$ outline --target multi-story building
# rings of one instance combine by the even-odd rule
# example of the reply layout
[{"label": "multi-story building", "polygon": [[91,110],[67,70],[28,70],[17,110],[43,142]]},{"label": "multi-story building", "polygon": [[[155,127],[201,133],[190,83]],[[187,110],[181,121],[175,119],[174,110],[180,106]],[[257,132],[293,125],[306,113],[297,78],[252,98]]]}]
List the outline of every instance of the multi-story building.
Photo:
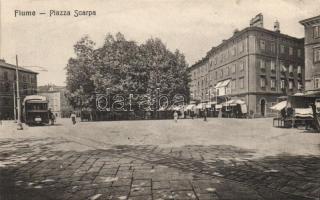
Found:
[{"label": "multi-story building", "polygon": [[[0,60],[0,119],[14,119],[14,95],[16,95],[16,66],[10,64],[5,62],[4,60]],[[19,86],[20,100],[21,104],[26,95],[31,95],[36,94],[37,84],[37,73],[27,69],[19,67],[18,71],[19,81]]]},{"label": "multi-story building", "polygon": [[39,95],[44,96],[48,99],[49,103],[48,102],[48,107],[56,117],[60,117],[61,115],[61,104],[60,100],[61,96],[60,91],[47,91],[49,92],[39,93]]},{"label": "multi-story building", "polygon": [[304,48],[305,54],[305,88],[307,91],[314,90],[320,90],[320,15],[315,17],[310,18],[300,21],[301,24],[304,25],[305,29],[305,50]]},{"label": "multi-story building", "polygon": [[272,112],[269,108],[277,102],[277,98],[281,96],[293,94],[302,91],[304,87],[304,40],[280,33],[279,23],[275,22],[275,31],[268,30],[261,27],[263,23],[259,23],[259,26],[252,25],[240,31],[236,30],[231,38],[225,40],[219,45],[211,49],[204,58],[189,68],[191,78],[190,87],[191,95],[191,99],[203,101],[213,101],[219,97],[225,97],[219,99],[240,99],[246,102],[248,111],[256,115],[267,116]]},{"label": "multi-story building", "polygon": [[39,95],[46,96],[49,101],[48,105],[48,109],[49,107],[54,115],[55,114],[56,117],[69,117],[71,113],[72,109],[73,110],[71,105],[69,103],[65,95],[66,91],[66,87],[62,86],[48,85],[44,85],[46,86],[40,86],[38,87],[38,91]]}]

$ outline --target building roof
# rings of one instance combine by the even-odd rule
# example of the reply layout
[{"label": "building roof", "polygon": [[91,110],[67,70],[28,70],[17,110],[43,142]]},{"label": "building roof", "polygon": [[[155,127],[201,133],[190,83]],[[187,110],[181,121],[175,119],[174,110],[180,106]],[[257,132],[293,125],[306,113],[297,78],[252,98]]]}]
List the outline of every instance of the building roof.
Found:
[{"label": "building roof", "polygon": [[[0,59],[0,67],[2,67],[10,69],[16,70],[16,66],[5,62],[3,59]],[[22,67],[18,67],[19,71],[22,71],[35,74],[39,74],[38,73],[28,69]]]},{"label": "building roof", "polygon": [[300,21],[301,24],[303,25],[307,25],[315,23],[320,23],[320,15],[306,19]]},{"label": "building roof", "polygon": [[58,86],[51,84],[47,84],[49,85],[38,86],[38,93],[51,93],[62,92],[66,90],[66,86]]},{"label": "building roof", "polygon": [[302,42],[303,44],[303,39],[305,38],[298,38],[281,33],[270,30],[264,28],[258,27],[254,27],[247,27],[243,29],[240,31],[238,31],[235,33],[229,38],[225,40],[222,40],[222,43],[215,47],[212,47],[207,53],[205,57],[198,61],[194,64],[189,67],[191,69],[202,64],[209,59],[209,55],[210,56],[219,49],[230,41],[231,41],[239,37],[245,33],[251,31],[255,31],[264,32],[268,34],[272,34],[273,36],[277,36],[288,39],[292,40],[296,40],[298,42]]}]

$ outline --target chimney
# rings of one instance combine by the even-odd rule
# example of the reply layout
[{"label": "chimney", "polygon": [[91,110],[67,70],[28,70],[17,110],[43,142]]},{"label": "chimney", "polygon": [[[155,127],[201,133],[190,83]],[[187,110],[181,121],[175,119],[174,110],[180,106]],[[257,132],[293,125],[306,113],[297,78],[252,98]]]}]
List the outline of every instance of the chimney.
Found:
[{"label": "chimney", "polygon": [[280,33],[280,24],[277,19],[274,23],[274,31],[278,33]]},{"label": "chimney", "polygon": [[233,33],[233,35],[235,35],[240,31],[236,28]]}]

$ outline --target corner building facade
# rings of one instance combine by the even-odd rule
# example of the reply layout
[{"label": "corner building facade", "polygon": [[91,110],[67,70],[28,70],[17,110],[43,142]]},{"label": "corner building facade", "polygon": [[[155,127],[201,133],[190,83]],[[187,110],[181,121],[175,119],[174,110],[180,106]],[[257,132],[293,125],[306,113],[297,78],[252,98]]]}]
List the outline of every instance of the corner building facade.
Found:
[{"label": "corner building facade", "polygon": [[320,15],[315,17],[310,18],[300,21],[300,23],[304,26],[305,30],[305,66],[306,73],[305,71],[305,76],[306,82],[305,80],[306,87],[304,88],[308,91],[309,91],[313,90],[318,91],[320,90]]},{"label": "corner building facade", "polygon": [[[16,66],[5,62],[4,60],[0,60],[0,120],[3,119],[7,120],[8,119],[14,119],[14,112],[17,112],[14,106],[14,95],[16,95]],[[26,95],[32,95],[36,94],[37,90],[37,73],[27,69],[19,67],[18,72],[19,79],[20,101],[21,105]]]},{"label": "corner building facade", "polygon": [[304,88],[304,39],[300,39],[283,34],[278,31],[273,31],[258,27],[249,27],[240,31],[236,31],[231,38],[225,40],[218,46],[211,49],[204,58],[189,68],[191,83],[190,81],[191,99],[203,101],[213,101],[219,97],[223,97],[226,99],[240,99],[246,102],[248,111],[255,116],[268,116],[275,115],[269,108],[278,102],[278,97],[302,92]]}]

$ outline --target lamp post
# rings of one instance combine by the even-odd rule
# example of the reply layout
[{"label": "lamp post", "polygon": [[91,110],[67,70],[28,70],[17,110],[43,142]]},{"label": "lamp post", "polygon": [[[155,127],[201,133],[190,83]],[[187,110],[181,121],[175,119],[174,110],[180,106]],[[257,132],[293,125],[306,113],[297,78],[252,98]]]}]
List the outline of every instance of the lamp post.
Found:
[{"label": "lamp post", "polygon": [[[21,121],[21,103],[19,81],[19,72],[18,59],[18,55],[16,55],[16,65],[15,69],[16,79],[16,84],[15,86],[13,82],[13,88],[17,87],[16,88],[16,91],[12,91],[14,92],[13,93],[14,101],[14,115],[15,119],[17,122],[17,130],[23,130],[23,127]],[[43,67],[37,66],[24,66],[24,68],[38,68],[37,72],[38,71],[43,71],[47,72],[48,70]],[[16,92],[16,96],[15,93]],[[17,111],[17,115],[16,113]]]},{"label": "lamp post", "polygon": [[109,101],[106,103],[110,105],[109,109],[107,106],[107,111],[110,111],[111,110],[110,97],[110,88],[105,89],[107,90],[107,98],[108,96],[107,100]]},{"label": "lamp post", "polygon": [[158,86],[157,91],[157,104],[156,108],[157,110],[156,111],[157,115],[157,119],[159,119],[159,115],[160,103],[160,89]]},{"label": "lamp post", "polygon": [[16,105],[16,98],[15,89],[15,85],[13,81],[13,96],[14,108],[13,113],[14,111],[14,123],[17,123],[16,108],[17,110]]}]

